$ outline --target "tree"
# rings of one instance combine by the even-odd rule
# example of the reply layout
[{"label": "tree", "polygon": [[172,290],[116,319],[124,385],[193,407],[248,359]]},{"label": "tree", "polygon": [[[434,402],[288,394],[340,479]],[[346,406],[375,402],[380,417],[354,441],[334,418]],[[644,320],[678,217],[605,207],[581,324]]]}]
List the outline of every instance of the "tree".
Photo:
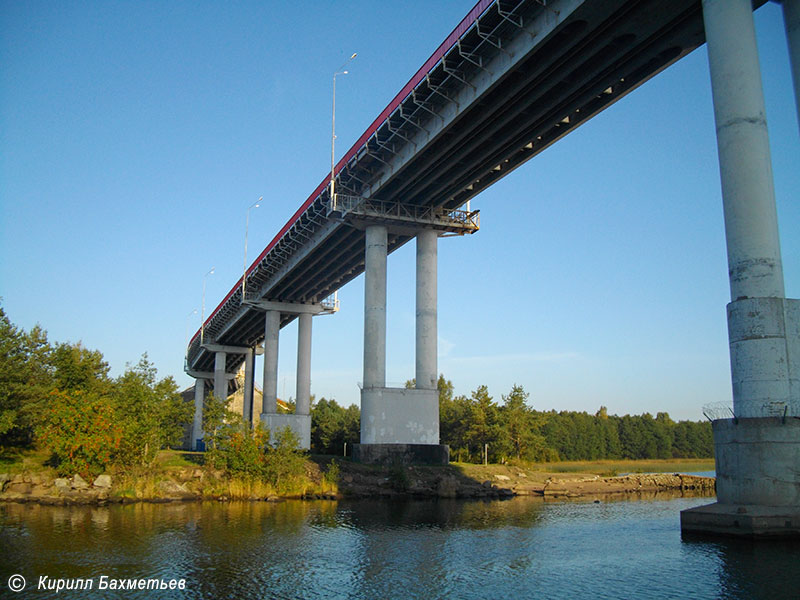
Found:
[{"label": "tree", "polygon": [[507,396],[502,396],[504,404],[501,410],[503,427],[510,445],[510,454],[518,459],[533,460],[541,460],[550,454],[546,452],[546,442],[539,432],[539,420],[534,412],[526,402],[529,394],[524,391],[523,387],[515,384]]},{"label": "tree", "polygon": [[183,436],[185,424],[191,421],[194,406],[183,401],[178,391],[178,386],[171,377],[158,380],[156,368],[144,354],[137,365],[130,367],[115,382],[113,395],[117,414],[124,432],[123,440],[118,459],[123,464],[145,466],[151,465],[159,449],[180,443]]},{"label": "tree", "polygon": [[52,388],[52,369],[50,365],[51,348],[47,340],[46,332],[37,325],[27,333],[13,325],[0,306],[0,445],[28,445],[33,441],[35,427],[41,420],[42,411],[45,407],[47,397]]},{"label": "tree", "polygon": [[79,474],[85,477],[103,472],[118,450],[122,439],[122,429],[117,422],[112,401],[108,397],[100,396],[97,392],[78,389],[63,391],[55,390],[51,392],[44,418],[37,431],[39,442],[52,453],[58,472],[63,475]]}]

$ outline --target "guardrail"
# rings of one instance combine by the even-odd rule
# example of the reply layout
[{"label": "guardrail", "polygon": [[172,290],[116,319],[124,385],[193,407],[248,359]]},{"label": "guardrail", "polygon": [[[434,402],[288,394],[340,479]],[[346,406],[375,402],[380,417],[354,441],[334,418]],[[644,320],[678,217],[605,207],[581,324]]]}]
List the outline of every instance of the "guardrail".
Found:
[{"label": "guardrail", "polygon": [[358,216],[368,218],[432,225],[450,230],[458,230],[467,233],[471,233],[480,229],[480,212],[457,209],[447,209],[440,207],[433,207],[370,199],[357,196],[335,194],[333,201],[328,202],[327,209],[328,216],[337,214],[343,218],[350,216]]}]

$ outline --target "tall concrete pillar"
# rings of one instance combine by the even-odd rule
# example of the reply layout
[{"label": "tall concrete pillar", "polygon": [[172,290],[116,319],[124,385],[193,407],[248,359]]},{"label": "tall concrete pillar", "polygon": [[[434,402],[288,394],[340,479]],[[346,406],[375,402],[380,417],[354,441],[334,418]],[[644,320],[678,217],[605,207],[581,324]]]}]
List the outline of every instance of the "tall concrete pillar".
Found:
[{"label": "tall concrete pillar", "polygon": [[759,417],[783,410],[790,397],[786,334],[784,287],[769,144],[751,4],[749,0],[702,0],[716,123],[732,302],[728,306],[728,316],[735,415],[739,417]]},{"label": "tall concrete pillar", "polygon": [[216,351],[215,356],[214,383],[214,396],[219,399],[227,400],[228,394],[228,388],[226,376],[226,352]]},{"label": "tall concrete pillar", "polygon": [[308,313],[301,313],[298,317],[298,344],[296,384],[296,408],[295,413],[298,415],[310,415],[310,385],[311,363],[312,321],[312,315]]},{"label": "tall concrete pillar", "polygon": [[363,389],[386,387],[386,293],[387,271],[387,227],[382,225],[371,225],[366,228],[365,269],[365,309],[364,332],[364,364]]},{"label": "tall concrete pillar", "polygon": [[252,424],[253,420],[254,379],[254,373],[255,351],[251,348],[245,355],[244,383],[243,394],[243,418],[246,423]]},{"label": "tall concrete pillar", "polygon": [[751,0],[702,0],[716,122],[732,302],[727,306],[735,418],[713,420],[717,503],[685,510],[681,514],[681,531],[749,536],[800,536],[800,472],[797,467],[800,450],[800,421],[789,417],[800,416],[800,302],[785,298],[769,147],[752,12]]},{"label": "tall concrete pillar", "polygon": [[191,446],[193,450],[199,450],[200,442],[204,436],[203,431],[203,413],[205,397],[205,380],[201,378],[195,379],[194,400],[194,405],[195,409],[193,422],[192,433]]},{"label": "tall concrete pillar", "polygon": [[800,0],[783,0],[783,10],[784,22],[787,38],[792,75],[794,86],[797,114],[798,112],[798,122],[800,125]]},{"label": "tall concrete pillar", "polygon": [[263,369],[263,395],[262,414],[277,414],[278,365],[278,350],[280,326],[280,311],[268,310],[265,314],[264,364]]},{"label": "tall concrete pillar", "polygon": [[418,232],[416,238],[416,388],[421,389],[436,389],[438,377],[437,356],[437,245],[438,235],[434,229],[425,229]]}]

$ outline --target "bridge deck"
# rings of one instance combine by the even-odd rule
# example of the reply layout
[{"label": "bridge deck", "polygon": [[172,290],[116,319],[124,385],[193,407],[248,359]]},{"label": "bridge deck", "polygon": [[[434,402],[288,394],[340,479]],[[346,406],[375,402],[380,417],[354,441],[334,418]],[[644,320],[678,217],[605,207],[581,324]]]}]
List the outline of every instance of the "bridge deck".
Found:
[{"label": "bridge deck", "polygon": [[[389,203],[455,209],[581,124],[705,42],[700,0],[555,0],[544,5],[536,0],[480,0],[336,165],[337,192]],[[247,301],[264,299],[288,302],[319,302],[364,271],[364,233],[329,215],[329,189],[326,177],[247,270]],[[264,314],[243,302],[240,279],[205,322],[205,342],[252,347],[264,337]],[[213,353],[200,347],[198,331],[189,343],[188,364],[193,370],[213,370]],[[407,233],[389,235],[389,253],[412,239]],[[231,355],[227,369],[236,369],[240,360]],[[294,319],[286,314],[282,326]]]}]

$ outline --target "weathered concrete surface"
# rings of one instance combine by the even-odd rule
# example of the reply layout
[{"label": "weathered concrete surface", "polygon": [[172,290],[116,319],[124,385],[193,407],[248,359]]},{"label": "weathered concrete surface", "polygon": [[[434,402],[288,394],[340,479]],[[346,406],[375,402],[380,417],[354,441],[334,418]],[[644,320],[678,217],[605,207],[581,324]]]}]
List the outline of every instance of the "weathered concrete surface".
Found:
[{"label": "weathered concrete surface", "polygon": [[740,506],[717,503],[681,511],[681,533],[699,535],[708,534],[756,538],[800,538],[800,509],[788,507],[752,506]]},{"label": "weathered concrete surface", "polygon": [[785,506],[800,510],[800,419],[774,417],[757,419],[728,419],[714,421],[713,427],[717,481],[717,495],[719,503],[729,505]]},{"label": "weathered concrete surface", "polygon": [[800,419],[795,417],[717,420],[713,424],[718,502],[712,505],[694,508],[681,513],[681,525],[683,532],[706,533],[753,537],[800,537]]},{"label": "weathered concrete surface", "polygon": [[367,444],[354,444],[353,455],[353,460],[358,463],[388,465],[398,464],[403,465],[447,465],[449,461],[449,446],[440,444],[407,444],[389,443]]},{"label": "weathered concrete surface", "polygon": [[439,414],[438,391],[434,389],[380,388],[364,388],[361,393],[361,444],[439,444]]},{"label": "weathered concrete surface", "polygon": [[800,300],[781,298],[748,298],[734,301],[727,306],[734,407],[736,417],[800,416]]},{"label": "weathered concrete surface", "polygon": [[364,345],[363,388],[383,388],[386,383],[386,305],[387,283],[387,228],[382,225],[371,225],[366,228],[365,247],[365,270]]},{"label": "weathered concrete surface", "polygon": [[278,360],[280,325],[281,314],[277,311],[265,311],[265,329],[262,396],[262,422],[265,415],[272,415],[277,413]]},{"label": "weathered concrete surface", "polygon": [[271,438],[274,442],[277,431],[283,429],[288,426],[292,429],[299,439],[300,443],[299,447],[306,450],[310,448],[311,426],[311,415],[289,414],[261,414],[261,422],[269,429]]},{"label": "weathered concrete surface", "polygon": [[437,249],[438,235],[436,231],[431,229],[422,229],[417,233],[416,240],[416,326],[415,330],[416,358],[415,378],[417,389],[436,389],[438,381],[437,350],[438,346],[437,311]]}]

